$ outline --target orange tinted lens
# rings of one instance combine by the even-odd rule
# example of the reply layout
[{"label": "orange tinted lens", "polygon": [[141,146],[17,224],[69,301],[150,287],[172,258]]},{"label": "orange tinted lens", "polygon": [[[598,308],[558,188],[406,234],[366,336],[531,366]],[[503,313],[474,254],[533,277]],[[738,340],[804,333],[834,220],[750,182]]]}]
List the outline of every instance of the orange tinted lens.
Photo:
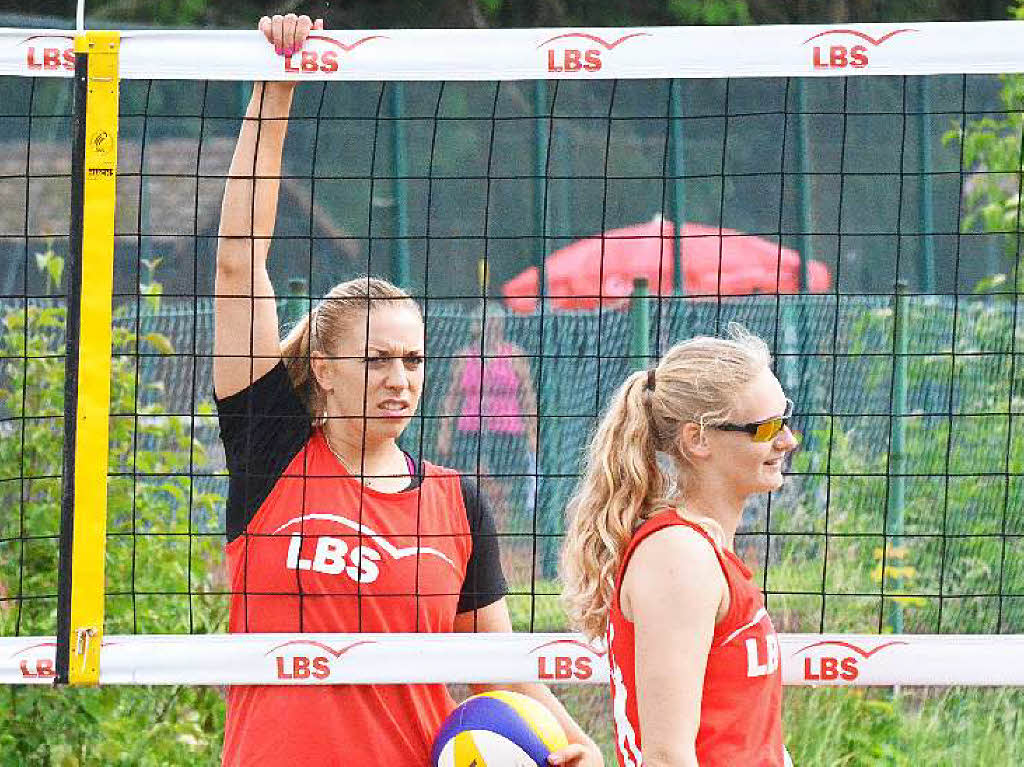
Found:
[{"label": "orange tinted lens", "polygon": [[753,438],[755,442],[767,442],[773,440],[783,428],[784,420],[781,418],[774,418],[759,425],[756,433]]}]

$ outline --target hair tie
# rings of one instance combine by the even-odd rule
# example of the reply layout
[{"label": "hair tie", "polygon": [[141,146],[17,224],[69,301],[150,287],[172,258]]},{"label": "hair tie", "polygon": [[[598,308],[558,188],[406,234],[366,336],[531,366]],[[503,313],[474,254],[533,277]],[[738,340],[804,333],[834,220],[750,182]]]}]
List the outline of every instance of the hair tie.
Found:
[{"label": "hair tie", "polygon": [[647,379],[645,387],[645,390],[652,392],[655,390],[656,382],[656,368],[650,368],[647,372]]}]

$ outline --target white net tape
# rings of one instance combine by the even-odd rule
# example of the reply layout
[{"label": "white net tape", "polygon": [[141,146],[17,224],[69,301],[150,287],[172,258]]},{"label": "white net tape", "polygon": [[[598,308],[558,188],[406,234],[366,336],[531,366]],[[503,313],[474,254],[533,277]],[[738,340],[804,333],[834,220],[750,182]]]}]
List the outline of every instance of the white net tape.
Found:
[{"label": "white net tape", "polygon": [[[240,634],[236,635],[165,635],[104,637],[101,656],[101,683],[145,685],[182,684],[200,685],[269,684],[496,683],[534,682],[606,684],[609,676],[603,647],[571,634],[402,635],[398,634]],[[780,634],[778,651],[761,658],[756,649],[747,662],[770,666],[780,662],[786,685],[1024,685],[1024,636]],[[0,683],[49,684],[53,679],[55,640],[51,637],[0,638]]]},{"label": "white net tape", "polygon": [[[131,79],[274,80],[359,80],[462,81],[574,78],[686,78],[1009,73],[1024,71],[1024,22],[869,24],[837,27],[810,25],[744,27],[451,30],[324,31],[311,36],[303,51],[287,58],[276,55],[256,31],[131,31],[122,33],[120,59],[121,77]],[[0,75],[71,77],[73,66],[73,36],[68,30],[0,30]]]}]

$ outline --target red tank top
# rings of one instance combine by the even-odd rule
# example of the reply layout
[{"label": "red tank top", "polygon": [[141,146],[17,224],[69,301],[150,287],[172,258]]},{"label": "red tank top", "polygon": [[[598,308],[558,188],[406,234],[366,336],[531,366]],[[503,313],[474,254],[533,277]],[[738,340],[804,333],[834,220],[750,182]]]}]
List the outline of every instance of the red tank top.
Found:
[{"label": "red tank top", "polygon": [[[472,546],[472,539],[458,473],[422,462],[422,484],[405,492],[384,494],[365,487],[346,474],[317,429],[285,470],[243,534],[226,546],[231,585],[230,632],[451,632]],[[426,766],[434,736],[454,704],[444,684],[414,685],[234,686],[229,689],[223,764],[232,766],[341,764]],[[284,646],[273,661],[286,675],[325,673],[327,652],[339,658],[347,649],[303,642],[299,639]],[[325,656],[321,667],[313,656]]]},{"label": "red tank top", "polygon": [[620,565],[610,612],[608,643],[617,754],[621,767],[641,767],[643,760],[636,692],[634,626],[621,612],[619,592],[627,564],[641,540],[667,527],[676,525],[688,527],[700,533],[714,549],[728,585],[730,602],[728,613],[716,626],[708,658],[702,696],[701,717],[696,742],[696,756],[701,767],[783,767],[785,761],[781,727],[781,706],[782,690],[778,640],[765,606],[762,592],[753,581],[751,572],[734,553],[720,549],[702,527],[679,517],[674,511],[665,511],[648,520],[635,533]]}]

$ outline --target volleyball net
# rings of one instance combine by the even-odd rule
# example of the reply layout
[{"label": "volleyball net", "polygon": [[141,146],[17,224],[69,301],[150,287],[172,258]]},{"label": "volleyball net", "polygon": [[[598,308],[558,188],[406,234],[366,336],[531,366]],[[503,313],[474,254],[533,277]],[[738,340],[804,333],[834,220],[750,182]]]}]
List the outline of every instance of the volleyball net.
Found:
[{"label": "volleyball net", "polygon": [[[801,442],[783,490],[748,507],[736,546],[757,574],[782,641],[778,655],[788,684],[1024,684],[1024,378],[1020,212],[1024,83],[1018,23],[895,26],[581,30],[323,32],[286,60],[249,32],[133,32],[117,35],[12,29],[0,32],[0,179],[6,203],[0,217],[0,681],[11,683],[211,684],[466,681],[604,682],[603,650],[567,633],[557,568],[566,508],[588,435],[612,390],[676,341],[741,322],[773,347],[776,374],[794,401]],[[427,371],[422,403],[401,444],[414,457],[448,465],[476,478],[494,513],[516,636],[226,635],[230,589],[224,553],[227,478],[212,396],[212,299],[218,216],[228,166],[253,80],[300,80],[290,122],[270,265],[284,331],[338,282],[363,273],[386,276],[417,297],[426,323]],[[489,410],[502,395],[513,411]]]}]

